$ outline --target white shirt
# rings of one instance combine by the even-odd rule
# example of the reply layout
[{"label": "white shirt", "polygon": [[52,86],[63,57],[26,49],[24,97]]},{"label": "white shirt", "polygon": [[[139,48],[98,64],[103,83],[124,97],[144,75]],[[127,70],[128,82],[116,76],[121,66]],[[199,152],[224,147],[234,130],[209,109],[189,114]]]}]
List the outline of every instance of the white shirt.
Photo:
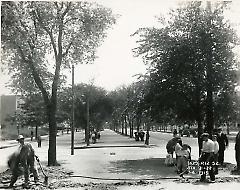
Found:
[{"label": "white shirt", "polygon": [[212,153],[210,152],[214,153],[214,142],[212,140],[208,139],[207,141],[203,141],[202,152],[208,153]]},{"label": "white shirt", "polygon": [[217,141],[213,141],[214,145],[214,154],[217,154],[219,150],[219,143]]},{"label": "white shirt", "polygon": [[182,148],[180,144],[178,142],[175,146],[175,152],[178,157],[179,154],[179,150],[180,152]]}]

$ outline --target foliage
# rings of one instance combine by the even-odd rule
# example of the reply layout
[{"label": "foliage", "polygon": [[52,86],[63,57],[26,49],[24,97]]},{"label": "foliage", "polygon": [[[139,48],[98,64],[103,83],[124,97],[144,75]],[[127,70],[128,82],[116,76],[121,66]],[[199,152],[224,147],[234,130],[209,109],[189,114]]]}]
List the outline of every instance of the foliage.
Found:
[{"label": "foliage", "polygon": [[[134,49],[136,56],[142,56],[146,64],[149,64],[150,78],[150,92],[147,99],[152,102],[153,108],[156,118],[162,115],[164,120],[165,114],[170,114],[168,118],[175,118],[175,121],[198,121],[200,126],[205,116],[208,105],[207,100],[207,93],[209,82],[211,85],[211,91],[219,96],[214,97],[214,104],[221,99],[217,98],[224,98],[224,94],[234,91],[236,84],[236,72],[238,68],[233,51],[233,49],[237,42],[237,36],[224,17],[223,13],[226,6],[224,3],[217,3],[213,9],[209,7],[205,9],[202,2],[188,2],[187,4],[177,9],[170,12],[169,19],[161,23],[162,28],[141,28],[134,34],[139,36],[138,47]],[[209,52],[211,52],[211,59],[209,59]],[[209,73],[209,64],[211,68]]]},{"label": "foliage", "polygon": [[2,14],[1,17],[1,41],[2,52],[5,58],[4,63],[8,65],[9,72],[12,74],[14,87],[24,94],[28,92],[41,92],[45,104],[47,117],[49,125],[49,138],[48,165],[57,165],[56,156],[56,123],[57,93],[58,89],[64,79],[61,75],[64,68],[69,68],[70,64],[85,63],[90,63],[94,62],[96,50],[100,45],[103,39],[106,35],[106,31],[111,25],[115,23],[115,18],[110,10],[94,3],[83,2],[81,1],[75,2],[17,1],[19,2],[5,1],[1,5]]},{"label": "foliage", "polygon": [[[103,88],[92,85],[88,85],[83,83],[79,83],[74,87],[75,101],[74,107],[75,119],[75,127],[78,128],[86,129],[87,118],[86,117],[86,104],[89,100],[90,123],[93,129],[100,130],[105,122],[110,118],[112,111],[112,103],[108,96],[106,91]],[[71,122],[72,106],[72,99],[69,98],[69,94],[71,94],[72,89],[68,88],[64,88],[59,94],[59,105],[58,114],[61,115],[61,122],[66,121],[69,123]]]}]

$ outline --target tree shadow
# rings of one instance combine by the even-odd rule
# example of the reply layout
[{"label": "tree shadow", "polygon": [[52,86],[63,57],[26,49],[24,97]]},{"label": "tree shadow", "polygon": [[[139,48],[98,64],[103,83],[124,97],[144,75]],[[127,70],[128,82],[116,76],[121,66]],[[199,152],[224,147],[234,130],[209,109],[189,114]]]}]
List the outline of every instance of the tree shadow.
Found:
[{"label": "tree shadow", "polygon": [[172,177],[177,175],[176,172],[176,167],[174,166],[169,167],[164,164],[165,158],[148,158],[150,159],[132,160],[122,160],[114,162],[110,162],[111,166],[112,167],[108,169],[109,172],[114,173],[130,173],[138,175],[145,175],[154,177],[158,176],[165,177]]}]

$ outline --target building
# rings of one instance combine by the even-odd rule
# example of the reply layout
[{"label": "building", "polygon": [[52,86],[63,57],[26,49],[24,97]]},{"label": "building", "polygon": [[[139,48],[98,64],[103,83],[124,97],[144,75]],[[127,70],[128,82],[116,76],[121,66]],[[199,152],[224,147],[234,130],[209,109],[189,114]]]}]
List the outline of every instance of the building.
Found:
[{"label": "building", "polygon": [[16,115],[20,107],[21,100],[19,96],[13,95],[4,95],[0,96],[0,121],[1,135],[1,139],[3,139],[14,138],[17,134],[18,136],[18,124],[16,120],[15,121],[13,120],[9,121],[9,117]]}]

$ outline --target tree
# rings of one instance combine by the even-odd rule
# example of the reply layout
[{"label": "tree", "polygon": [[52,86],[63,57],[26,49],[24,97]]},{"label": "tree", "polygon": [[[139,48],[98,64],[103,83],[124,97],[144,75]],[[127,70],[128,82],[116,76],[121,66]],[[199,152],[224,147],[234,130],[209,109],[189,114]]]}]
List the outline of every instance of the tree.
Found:
[{"label": "tree", "polygon": [[46,115],[42,111],[43,108],[44,110],[44,103],[42,99],[41,101],[41,94],[33,94],[33,95],[23,98],[23,102],[24,102],[21,106],[21,111],[23,114],[22,122],[27,126],[35,126],[35,137],[37,140],[38,132],[38,127],[42,125],[47,123]]},{"label": "tree", "polygon": [[236,85],[236,72],[238,69],[233,51],[233,49],[237,42],[237,37],[228,22],[224,17],[224,11],[227,3],[216,3],[213,8],[208,4],[207,10],[202,2],[188,2],[188,3],[170,12],[169,16],[169,20],[163,20],[160,24],[161,28],[144,28],[137,30],[136,34],[140,36],[140,40],[138,40],[138,47],[134,50],[137,56],[142,56],[145,62],[149,65],[150,77],[150,89],[148,99],[152,102],[153,108],[153,113],[170,113],[173,119],[183,121],[196,121],[198,124],[199,147],[201,150],[201,145],[200,136],[203,131],[203,124],[205,119],[206,126],[205,130],[211,134],[214,126],[214,110],[216,99],[214,99],[214,94],[222,94],[226,92],[232,92]]},{"label": "tree", "polygon": [[1,8],[2,12],[2,25],[1,29],[2,51],[5,56],[9,71],[15,80],[21,83],[26,82],[25,85],[19,85],[22,87],[31,84],[40,91],[44,100],[46,113],[49,125],[49,138],[48,161],[48,165],[57,165],[56,152],[56,128],[57,93],[60,82],[61,71],[65,68],[69,68],[70,64],[85,63],[90,63],[94,62],[96,50],[100,43],[106,35],[106,30],[115,22],[115,18],[110,10],[99,5],[86,2],[62,2],[20,1],[18,2],[2,2]]},{"label": "tree", "polygon": [[[98,131],[102,128],[103,124],[109,119],[112,113],[112,104],[111,99],[107,96],[107,91],[102,88],[97,86],[81,83],[74,86],[75,98],[75,108],[74,112],[75,116],[75,128],[81,128],[86,130],[87,116],[86,112],[87,110],[86,105],[89,100],[89,109],[90,123],[92,127],[92,131],[94,129]],[[71,113],[71,99],[69,99],[67,95],[72,92],[70,88],[63,88],[59,93],[58,115],[61,113],[62,122],[66,121],[70,123]]]}]

